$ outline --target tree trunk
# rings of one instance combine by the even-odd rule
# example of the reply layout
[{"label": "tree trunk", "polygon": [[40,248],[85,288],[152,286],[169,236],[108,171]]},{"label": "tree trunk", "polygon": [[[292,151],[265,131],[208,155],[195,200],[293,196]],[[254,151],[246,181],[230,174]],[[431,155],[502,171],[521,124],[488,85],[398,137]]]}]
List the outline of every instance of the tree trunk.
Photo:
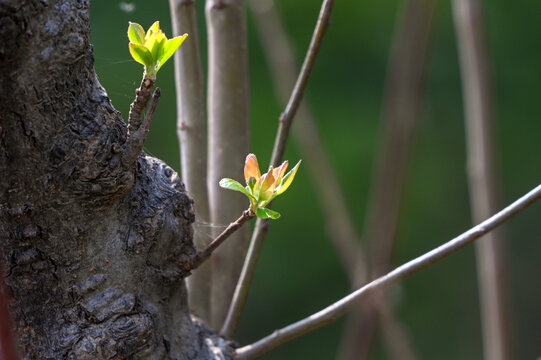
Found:
[{"label": "tree trunk", "polygon": [[188,257],[194,253],[192,238],[194,216],[192,202],[177,174],[162,161],[142,154],[133,164],[126,160],[126,143],[130,135],[119,113],[112,106],[94,72],[92,47],[89,42],[89,1],[0,0],[0,197],[0,245],[10,310],[15,324],[15,332],[21,354],[26,359],[232,359],[230,345],[207,330],[201,323],[190,316],[184,279],[188,274],[182,268]]},{"label": "tree trunk", "polygon": [[[181,175],[187,190],[195,201],[194,205],[198,220],[194,225],[194,243],[198,250],[206,248],[212,242],[212,237],[208,235],[208,224],[210,220],[207,184],[207,132],[205,111],[204,78],[200,53],[196,7],[195,0],[169,0],[174,36],[178,36],[185,33],[189,33],[189,40],[183,44],[183,49],[175,53],[175,78],[177,98],[177,133],[179,141],[181,165]],[[211,262],[202,265],[188,280],[189,298],[189,304],[192,311],[208,324],[211,320],[210,315]]]}]

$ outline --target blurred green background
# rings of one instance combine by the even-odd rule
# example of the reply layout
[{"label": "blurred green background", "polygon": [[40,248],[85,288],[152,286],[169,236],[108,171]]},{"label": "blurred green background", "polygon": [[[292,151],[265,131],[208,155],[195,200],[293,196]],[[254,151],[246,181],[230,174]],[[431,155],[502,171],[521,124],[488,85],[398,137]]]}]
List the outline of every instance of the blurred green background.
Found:
[{"label": "blurred green background", "polygon": [[[337,173],[358,231],[362,233],[374,157],[378,142],[382,95],[389,51],[396,18],[401,8],[399,1],[336,1],[332,21],[306,93],[306,99],[317,121],[322,140]],[[465,168],[464,130],[460,80],[450,3],[440,0],[436,14],[428,70],[427,94],[423,107],[421,123],[412,154],[404,194],[394,264],[398,265],[452,238],[471,226]],[[293,187],[274,205],[284,216],[272,224],[237,337],[239,343],[246,344],[318,310],[345,295],[349,291],[348,281],[326,236],[321,210],[307,168],[301,168]],[[506,204],[540,183],[541,177],[541,109],[540,105],[541,52],[540,33],[541,6],[535,1],[484,1],[496,91],[496,108],[503,197]],[[406,326],[421,359],[482,359],[482,353],[475,265],[473,247],[469,247],[405,281],[390,291],[397,315]],[[122,2],[93,0],[91,10],[91,36],[95,52],[95,68],[115,107],[127,118],[128,109],[142,75],[142,66],[130,59],[126,34],[128,21],[140,22],[145,28],[158,19],[166,34],[172,35],[168,1],[131,1],[136,10],[129,13],[122,10]],[[541,255],[541,204],[537,204],[505,224],[510,265],[507,272],[513,316],[514,350],[517,359],[533,359],[541,355]],[[248,12],[252,151],[258,155],[262,168],[268,163],[281,108],[277,102],[251,17]],[[162,96],[146,145],[146,151],[179,170],[173,66],[171,61],[160,70],[157,83],[162,89]],[[293,341],[265,355],[261,359],[333,359],[339,346],[344,318],[334,323]],[[278,0],[277,4],[300,58],[304,56],[321,3],[313,0]],[[204,60],[206,55],[203,1],[199,1],[200,32]],[[301,157],[293,143],[289,142],[285,158],[295,161]],[[374,359],[388,358],[378,343],[374,351]],[[243,174],[230,174],[240,180]]]}]

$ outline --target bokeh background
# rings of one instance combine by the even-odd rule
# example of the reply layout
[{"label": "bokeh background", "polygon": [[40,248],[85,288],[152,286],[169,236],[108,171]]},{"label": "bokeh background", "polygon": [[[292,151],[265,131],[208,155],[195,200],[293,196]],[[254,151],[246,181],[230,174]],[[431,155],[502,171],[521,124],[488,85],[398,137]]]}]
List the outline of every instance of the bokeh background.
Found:
[{"label": "bokeh background", "polygon": [[[336,2],[330,28],[324,42],[305,96],[317,122],[322,141],[337,174],[358,232],[362,233],[374,162],[380,131],[381,105],[389,53],[394,27],[403,2],[394,0],[375,1],[342,0]],[[454,237],[471,226],[467,188],[463,112],[459,71],[450,1],[439,1],[435,17],[428,68],[426,95],[405,186],[393,263],[398,265]],[[291,189],[274,205],[284,216],[272,224],[237,336],[238,343],[246,344],[320,309],[348,293],[349,285],[335,252],[325,233],[325,224],[309,172],[302,167]],[[495,85],[496,111],[503,198],[505,205],[541,182],[541,24],[541,7],[537,1],[484,1]],[[469,247],[405,281],[390,291],[397,317],[403,322],[421,359],[482,359],[482,344],[473,246]],[[128,21],[140,22],[145,28],[158,19],[167,35],[172,35],[168,1],[134,1],[128,2],[93,0],[91,7],[91,38],[94,46],[96,70],[115,107],[127,118],[128,109],[142,75],[142,66],[130,59],[126,34]],[[509,281],[515,354],[517,359],[536,359],[541,353],[541,204],[536,204],[507,223],[505,229],[509,266],[506,270]],[[252,151],[258,155],[262,168],[268,164],[281,107],[274,95],[269,72],[254,28],[253,19],[248,12]],[[173,61],[160,70],[157,84],[162,88],[162,96],[146,145],[147,153],[162,159],[179,171]],[[345,319],[336,322],[282,346],[266,355],[261,359],[334,359],[339,345]],[[276,0],[300,60],[304,56],[321,3],[313,0]],[[200,33],[204,62],[207,54],[203,1],[199,1]],[[301,157],[291,140],[284,157],[294,162]],[[374,348],[373,359],[389,358],[379,342]],[[242,179],[242,174],[230,174],[235,178]]]}]

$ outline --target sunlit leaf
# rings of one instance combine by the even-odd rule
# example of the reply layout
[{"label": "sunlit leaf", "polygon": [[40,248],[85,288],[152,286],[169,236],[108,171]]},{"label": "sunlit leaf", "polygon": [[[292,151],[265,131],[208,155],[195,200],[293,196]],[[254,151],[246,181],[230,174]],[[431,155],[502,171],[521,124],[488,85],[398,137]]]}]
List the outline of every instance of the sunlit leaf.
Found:
[{"label": "sunlit leaf", "polygon": [[163,65],[175,52],[183,42],[186,38],[189,35],[185,34],[181,36],[180,36],[167,40],[166,41],[163,47],[163,51],[161,57],[158,59],[160,63],[159,64],[155,70],[159,70]]},{"label": "sunlit leaf", "polygon": [[272,167],[266,174],[262,175],[260,179],[256,183],[254,194],[257,201],[264,201],[269,200],[272,196],[274,192],[276,184],[274,178],[272,174]]},{"label": "sunlit leaf", "polygon": [[299,161],[292,170],[287,173],[283,178],[281,183],[276,190],[275,196],[279,195],[286,191],[287,189],[291,184],[300,165],[301,161]]},{"label": "sunlit leaf", "polygon": [[144,29],[141,25],[137,23],[129,22],[128,33],[128,37],[131,43],[139,44],[141,45],[144,43],[145,33]]},{"label": "sunlit leaf", "polygon": [[259,180],[261,176],[261,175],[258,163],[257,158],[254,154],[248,154],[245,161],[244,173],[246,182],[248,183],[249,178],[252,177],[256,179],[254,180]]},{"label": "sunlit leaf", "polygon": [[153,33],[158,31],[159,29],[160,31],[159,21],[155,21],[152,26],[147,30],[145,37],[145,41],[148,40],[148,39]]},{"label": "sunlit leaf", "polygon": [[279,167],[273,170],[273,175],[277,184],[279,184],[281,181],[288,166],[288,161],[286,160]]},{"label": "sunlit leaf", "polygon": [[153,63],[152,62],[152,56],[150,52],[145,46],[138,44],[133,43],[129,43],[129,50],[134,60],[146,66],[148,66]]},{"label": "sunlit leaf", "polygon": [[153,63],[154,67],[160,59],[160,57],[163,51],[163,47],[167,39],[163,32],[160,29],[151,35],[145,42],[144,46],[149,49],[152,55]]},{"label": "sunlit leaf", "polygon": [[255,214],[256,212],[256,216],[262,219],[277,219],[280,217],[280,213],[277,212],[270,209],[264,208],[257,208]]},{"label": "sunlit leaf", "polygon": [[240,192],[248,196],[251,200],[255,202],[255,200],[251,193],[246,189],[240,183],[235,180],[228,178],[224,178],[220,180],[219,185],[223,188]]}]

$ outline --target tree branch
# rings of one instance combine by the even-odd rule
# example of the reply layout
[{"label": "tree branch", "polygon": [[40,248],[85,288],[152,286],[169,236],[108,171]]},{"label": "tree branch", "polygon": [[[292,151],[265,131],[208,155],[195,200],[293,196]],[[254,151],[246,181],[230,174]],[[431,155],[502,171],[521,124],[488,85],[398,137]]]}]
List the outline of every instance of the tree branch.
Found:
[{"label": "tree branch", "polygon": [[[207,180],[209,197],[210,221],[213,225],[227,224],[232,213],[236,214],[244,211],[246,199],[231,191],[225,191],[217,185],[221,178],[228,177],[241,177],[243,173],[243,163],[239,161],[249,153],[250,146],[249,125],[249,93],[247,43],[245,11],[245,0],[206,0],[205,10],[207,22],[208,44],[208,172]],[[212,269],[210,302],[211,316],[210,327],[217,329],[221,327],[226,316],[242,266],[243,259],[249,239],[249,228],[236,232],[232,238],[217,251],[210,261]]]},{"label": "tree branch", "polygon": [[[481,0],[453,0],[453,4],[455,29],[461,68],[466,130],[469,192],[472,211],[472,219],[474,223],[494,212],[499,206],[499,181],[494,131],[493,90],[492,85],[487,41],[485,32],[482,5]],[[476,257],[478,276],[484,352],[485,359],[504,360],[512,358],[510,342],[509,315],[510,310],[506,305],[506,295],[509,291],[506,285],[506,277],[505,254],[502,231],[497,231],[476,244]]]},{"label": "tree branch", "polygon": [[[169,0],[174,36],[186,33],[190,36],[183,44],[183,50],[175,52],[175,73],[177,113],[177,135],[179,142],[181,165],[181,176],[187,191],[194,200],[194,206],[196,214],[196,220],[194,224],[194,244],[198,250],[205,248],[212,241],[212,236],[208,236],[205,225],[210,222],[207,184],[207,132],[205,110],[204,79],[201,60],[195,0]],[[203,265],[187,279],[190,309],[206,322],[210,324],[210,300],[211,268],[209,263]]]},{"label": "tree branch", "polygon": [[[328,27],[334,0],[324,0],[322,4],[315,29],[302,67],[296,83],[287,105],[279,120],[279,125],[276,136],[270,163],[273,167],[279,166],[282,159],[290,128],[296,112],[300,104],[318,52],[322,42],[325,33]],[[231,336],[236,328],[245,304],[249,288],[254,274],[258,256],[261,250],[268,228],[268,220],[264,220],[258,219],[254,228],[250,244],[236,288],[221,333],[227,336]]]},{"label": "tree branch", "polygon": [[128,128],[129,132],[135,132],[141,126],[142,120],[142,115],[143,111],[146,107],[151,97],[151,91],[155,83],[155,79],[144,76],[141,82],[140,86],[136,91],[136,96],[134,100],[130,106],[130,110],[128,120]]},{"label": "tree branch", "polygon": [[229,224],[229,226],[217,237],[204,249],[196,253],[190,262],[188,270],[192,270],[198,268],[204,261],[208,259],[215,250],[231,235],[237,230],[246,222],[251,219],[256,215],[249,210],[245,210],[239,218],[235,221]]},{"label": "tree branch", "polygon": [[[364,277],[362,273],[363,254],[360,244],[360,237],[356,230],[345,200],[343,191],[340,185],[335,172],[322,145],[316,123],[306,102],[301,102],[298,109],[292,129],[292,134],[295,142],[299,148],[301,156],[306,164],[318,196],[325,219],[327,234],[336,249],[344,270],[355,288],[359,285],[358,280]],[[264,6],[260,0],[252,0],[248,2],[255,18],[255,24],[265,56],[272,74],[273,86],[277,98],[286,106],[291,89],[294,85],[298,71],[294,51],[278,12],[273,1],[264,2]]]},{"label": "tree branch", "polygon": [[[141,122],[141,112],[137,111],[138,115],[134,115],[135,119],[132,123],[132,116],[131,118],[132,111],[130,111],[130,127],[133,129],[128,132],[128,139],[126,142],[126,149],[122,155],[122,162],[126,168],[128,167],[136,161],[143,149],[152,120],[160,99],[161,93],[160,88],[157,88],[152,95],[152,99],[145,115],[145,119]],[[139,88],[137,97],[134,103],[138,103],[137,108],[141,105],[137,99],[144,85],[142,83],[140,88]],[[143,100],[145,107],[148,103],[148,98],[147,101]],[[137,128],[135,128],[135,124],[139,124]],[[153,87],[150,87],[149,94],[150,97],[150,91]],[[131,108],[134,108],[133,103]]]},{"label": "tree branch", "polygon": [[541,198],[541,184],[496,214],[474,227],[444,244],[402,265],[385,275],[371,282],[322,310],[290,325],[278,330],[254,343],[237,349],[236,356],[238,360],[252,359],[284,343],[334,321],[362,299],[375,290],[379,290],[410,276],[423,269],[450,255],[476,240]]},{"label": "tree branch", "polygon": [[332,11],[334,0],[324,0],[322,4],[315,29],[306,55],[300,72],[288,102],[284,111],[279,118],[279,124],[270,163],[274,167],[278,167],[283,157],[290,127],[301,102],[317,56],[325,34],[330,24],[330,18]]}]

